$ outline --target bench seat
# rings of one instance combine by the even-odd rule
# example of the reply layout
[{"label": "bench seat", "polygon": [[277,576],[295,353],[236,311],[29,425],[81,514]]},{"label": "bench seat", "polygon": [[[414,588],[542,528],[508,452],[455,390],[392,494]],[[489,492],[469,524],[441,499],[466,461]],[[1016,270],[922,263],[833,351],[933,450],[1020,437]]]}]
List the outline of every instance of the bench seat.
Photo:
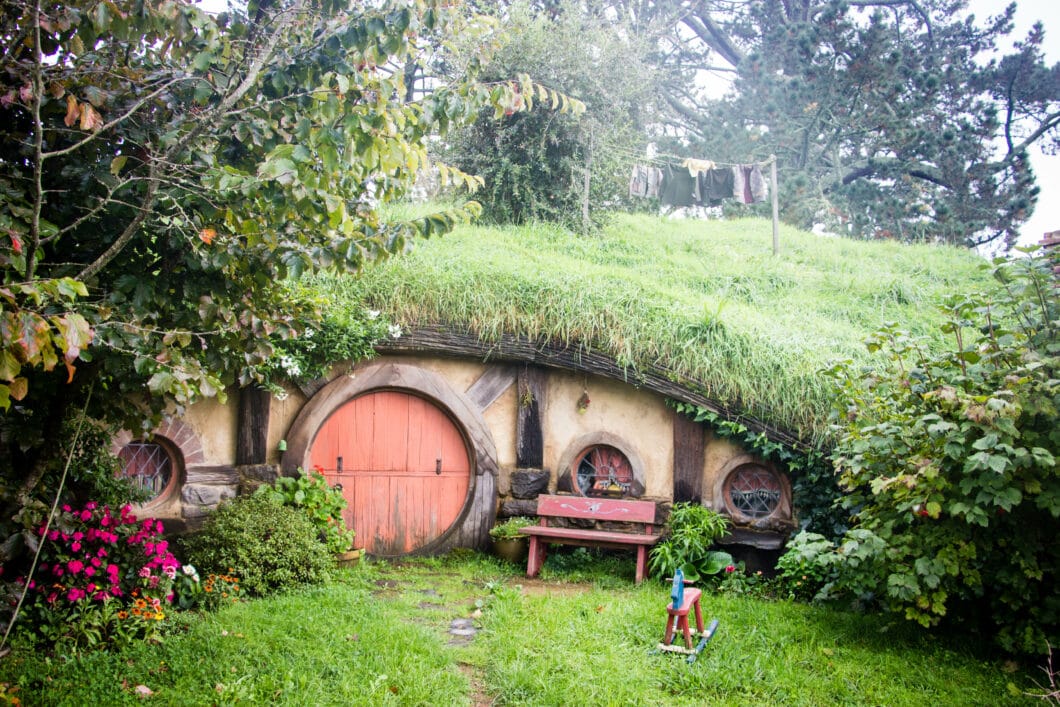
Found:
[{"label": "bench seat", "polygon": [[[520,532],[530,537],[530,544],[527,571],[528,578],[536,576],[544,562],[549,543],[617,549],[630,548],[636,550],[636,582],[640,583],[647,575],[647,550],[661,539],[661,535],[654,533],[655,503],[648,501],[590,498],[590,497],[541,495],[538,499],[537,513],[540,525],[521,528]],[[549,518],[576,519],[638,524],[643,532],[623,532],[619,531],[549,526]]]}]

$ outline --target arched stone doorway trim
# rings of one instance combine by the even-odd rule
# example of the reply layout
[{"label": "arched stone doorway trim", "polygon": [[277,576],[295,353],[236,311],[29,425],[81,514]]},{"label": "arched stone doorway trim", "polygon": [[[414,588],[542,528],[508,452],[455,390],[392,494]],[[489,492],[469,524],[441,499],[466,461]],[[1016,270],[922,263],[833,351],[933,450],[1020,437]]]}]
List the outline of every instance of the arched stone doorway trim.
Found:
[{"label": "arched stone doorway trim", "polygon": [[331,415],[349,401],[368,392],[386,390],[405,391],[427,399],[450,415],[466,437],[472,466],[471,473],[472,488],[465,509],[451,531],[417,552],[441,552],[457,546],[484,547],[488,540],[488,531],[496,517],[496,479],[498,468],[496,446],[480,410],[464,395],[453,389],[443,377],[414,365],[389,362],[371,362],[331,381],[317,392],[298,413],[287,433],[287,449],[282,457],[281,465],[284,475],[295,475],[298,468],[309,469],[311,447],[318,432]]}]

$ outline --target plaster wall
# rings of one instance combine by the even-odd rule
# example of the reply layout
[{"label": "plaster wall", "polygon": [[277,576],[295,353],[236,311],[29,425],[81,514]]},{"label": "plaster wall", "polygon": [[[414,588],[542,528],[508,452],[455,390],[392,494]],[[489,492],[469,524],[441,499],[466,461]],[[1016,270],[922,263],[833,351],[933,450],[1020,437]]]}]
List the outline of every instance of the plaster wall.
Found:
[{"label": "plaster wall", "polygon": [[724,505],[721,500],[714,497],[714,491],[724,467],[733,459],[746,453],[743,449],[725,438],[718,437],[712,433],[708,433],[704,457],[704,473],[702,489],[702,503],[708,507],[720,508]]},{"label": "plaster wall", "polygon": [[228,403],[222,404],[215,398],[206,399],[189,407],[181,419],[196,432],[202,445],[203,457],[202,464],[211,465],[234,464],[236,448],[236,431],[238,408],[237,401],[238,389],[228,389]]},{"label": "plaster wall", "polygon": [[[597,433],[606,433],[626,446],[624,450],[635,466],[639,459],[643,466],[645,496],[653,498],[668,498],[672,497],[673,467],[673,438],[671,414],[661,397],[617,381],[554,371],[550,371],[544,411],[542,417],[545,467],[553,472],[553,486],[565,469],[559,468],[566,460],[582,450],[580,441]],[[584,412],[578,412],[578,401],[585,391],[591,400]]]}]

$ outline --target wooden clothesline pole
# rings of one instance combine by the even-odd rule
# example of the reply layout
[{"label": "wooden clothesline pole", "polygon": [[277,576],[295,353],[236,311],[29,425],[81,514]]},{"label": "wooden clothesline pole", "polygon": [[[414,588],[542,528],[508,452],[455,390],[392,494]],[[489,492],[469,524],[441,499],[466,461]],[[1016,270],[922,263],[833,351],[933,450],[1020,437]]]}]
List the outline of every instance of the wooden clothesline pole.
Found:
[{"label": "wooden clothesline pole", "polygon": [[777,169],[776,158],[775,154],[771,154],[769,159],[771,184],[772,220],[773,256],[778,256],[780,251],[779,234],[779,213]]}]

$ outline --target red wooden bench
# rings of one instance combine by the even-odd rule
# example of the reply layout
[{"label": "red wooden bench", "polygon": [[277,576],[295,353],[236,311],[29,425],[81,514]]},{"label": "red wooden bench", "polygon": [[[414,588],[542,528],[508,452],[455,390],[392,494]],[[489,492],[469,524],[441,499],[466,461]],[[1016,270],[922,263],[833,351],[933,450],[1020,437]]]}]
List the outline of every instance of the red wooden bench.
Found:
[{"label": "red wooden bench", "polygon": [[[660,541],[661,535],[654,532],[656,505],[649,501],[621,500],[574,496],[539,495],[536,514],[540,517],[540,525],[521,528],[520,532],[530,536],[530,544],[527,571],[528,578],[536,576],[545,560],[547,544],[552,543],[620,549],[633,547],[636,551],[636,582],[640,583],[646,576],[648,548]],[[643,527],[643,532],[630,532],[549,526],[549,518],[586,519],[637,524]]]}]

